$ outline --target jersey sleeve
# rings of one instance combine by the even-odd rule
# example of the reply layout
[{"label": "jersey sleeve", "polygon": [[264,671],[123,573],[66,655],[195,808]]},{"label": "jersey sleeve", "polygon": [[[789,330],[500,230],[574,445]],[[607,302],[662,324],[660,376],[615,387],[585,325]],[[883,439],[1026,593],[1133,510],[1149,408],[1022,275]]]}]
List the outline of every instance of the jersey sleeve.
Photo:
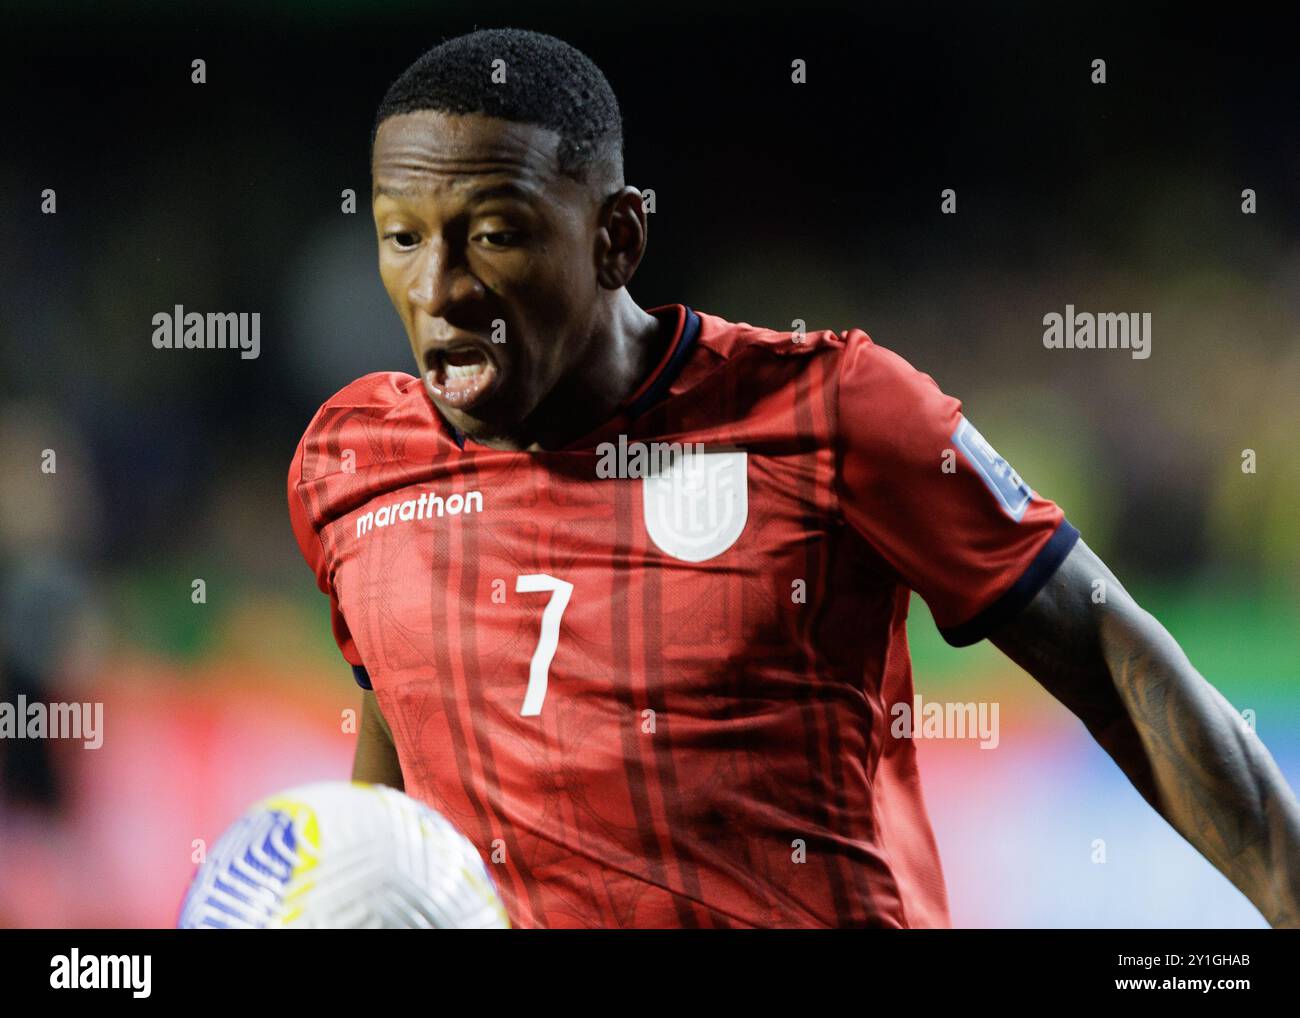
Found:
[{"label": "jersey sleeve", "polygon": [[321,541],[316,513],[313,509],[311,492],[303,480],[304,461],[315,444],[313,440],[314,429],[320,417],[319,411],[297,446],[288,474],[288,501],[291,526],[300,551],[316,578],[318,588],[329,597],[332,631],[340,652],[353,669],[354,678],[363,689],[372,688],[363,663],[343,614],[333,585],[329,560]]},{"label": "jersey sleeve", "polygon": [[857,330],[851,330],[841,353],[838,386],[838,487],[843,517],[886,561],[905,584],[925,599],[945,640],[956,647],[976,643],[1025,606],[1050,578],[1080,536],[1058,505],[1034,492],[963,415],[960,401],[942,392],[934,380]]}]

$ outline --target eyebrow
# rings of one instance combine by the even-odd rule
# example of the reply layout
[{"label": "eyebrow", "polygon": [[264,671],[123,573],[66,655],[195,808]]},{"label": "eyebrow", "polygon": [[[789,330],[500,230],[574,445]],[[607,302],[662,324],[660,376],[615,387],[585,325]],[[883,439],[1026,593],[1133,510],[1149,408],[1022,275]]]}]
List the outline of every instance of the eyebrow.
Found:
[{"label": "eyebrow", "polygon": [[495,198],[513,198],[530,204],[536,199],[536,194],[531,190],[511,181],[507,181],[493,185],[480,187],[471,192],[469,198],[469,202],[482,202]]},{"label": "eyebrow", "polygon": [[[537,199],[534,192],[514,182],[507,181],[491,185],[483,185],[470,192],[467,200],[471,203],[479,203],[495,198],[511,198],[531,204]],[[384,196],[397,199],[416,197],[420,193],[419,189],[389,186],[380,184],[374,188],[374,197]]]}]

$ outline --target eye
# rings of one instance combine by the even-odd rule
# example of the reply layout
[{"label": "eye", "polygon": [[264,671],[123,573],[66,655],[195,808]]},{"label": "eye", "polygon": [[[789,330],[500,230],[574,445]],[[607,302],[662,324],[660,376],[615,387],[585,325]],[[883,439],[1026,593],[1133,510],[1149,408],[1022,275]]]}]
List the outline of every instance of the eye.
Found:
[{"label": "eye", "polygon": [[498,249],[516,246],[522,235],[519,231],[495,231],[478,234],[475,238],[482,241],[490,248]]},{"label": "eye", "polygon": [[408,249],[417,245],[419,240],[418,235],[411,231],[394,231],[384,235],[384,239],[391,241],[400,249]]}]

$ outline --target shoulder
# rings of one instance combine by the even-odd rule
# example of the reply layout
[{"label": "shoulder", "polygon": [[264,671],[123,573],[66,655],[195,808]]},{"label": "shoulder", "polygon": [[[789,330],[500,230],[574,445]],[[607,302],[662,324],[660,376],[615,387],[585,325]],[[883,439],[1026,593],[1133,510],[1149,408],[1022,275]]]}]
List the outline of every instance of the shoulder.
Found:
[{"label": "shoulder", "polygon": [[430,448],[438,441],[432,407],[418,378],[399,372],[376,372],[357,378],[325,401],[312,417],[296,447],[288,470],[287,489],[291,519],[301,543],[307,535],[349,508],[352,502],[382,488],[394,472],[401,474],[413,440]]},{"label": "shoulder", "polygon": [[789,399],[804,379],[817,391],[833,382],[835,362],[844,349],[844,339],[831,329],[808,329],[803,321],[793,320],[788,329],[758,326],[745,322],[733,322],[716,315],[696,311],[702,323],[696,345],[698,352],[687,365],[673,391],[685,391],[705,384],[727,386],[756,398]]},{"label": "shoulder", "polygon": [[957,401],[945,395],[933,378],[917,368],[902,355],[878,343],[862,328],[807,330],[801,322],[792,322],[789,331],[765,328],[701,313],[700,345],[724,361],[754,366],[780,362],[816,370],[824,383],[832,388],[835,399],[850,426],[870,423],[874,429],[901,429],[906,421],[918,414],[949,416]]},{"label": "shoulder", "polygon": [[364,416],[373,419],[381,419],[413,396],[419,396],[422,392],[419,380],[409,374],[393,371],[385,371],[367,374],[353,381],[324,401],[316,412],[303,437],[310,437],[323,418],[328,418],[342,411],[361,411]]},{"label": "shoulder", "polygon": [[774,358],[806,359],[827,362],[844,384],[856,390],[876,389],[883,393],[903,388],[937,387],[932,379],[918,371],[901,355],[877,343],[861,328],[812,330],[799,320],[792,321],[790,329],[776,329],[752,325],[745,322],[730,322],[718,316],[699,312],[702,324],[699,342],[701,346],[722,359],[733,360],[749,355]]},{"label": "shoulder", "polygon": [[753,325],[746,322],[733,322],[716,315],[697,311],[701,321],[699,346],[724,360],[734,360],[746,355],[765,357],[800,358],[828,354],[842,346],[842,338],[832,330],[811,330],[800,320],[791,321],[789,329],[777,329]]},{"label": "shoulder", "polygon": [[[419,380],[406,373],[390,371],[367,374],[351,382],[322,403],[309,422],[299,442],[291,467],[291,482],[315,479],[338,468],[349,443],[359,436],[387,426],[396,427],[402,421],[430,417],[422,405],[423,391]],[[355,467],[356,463],[348,463],[345,467]]]},{"label": "shoulder", "polygon": [[854,328],[844,334],[836,372],[836,399],[841,436],[852,446],[870,445],[877,453],[899,453],[920,449],[927,453],[934,442],[944,443],[952,434],[961,416],[961,402],[943,391],[932,376],[919,369],[899,353],[875,343],[865,332]]},{"label": "shoulder", "polygon": [[916,367],[902,355],[877,343],[865,331],[852,328],[843,334],[839,360],[840,384],[847,394],[859,399],[868,398],[877,406],[892,407],[942,391],[933,378]]}]

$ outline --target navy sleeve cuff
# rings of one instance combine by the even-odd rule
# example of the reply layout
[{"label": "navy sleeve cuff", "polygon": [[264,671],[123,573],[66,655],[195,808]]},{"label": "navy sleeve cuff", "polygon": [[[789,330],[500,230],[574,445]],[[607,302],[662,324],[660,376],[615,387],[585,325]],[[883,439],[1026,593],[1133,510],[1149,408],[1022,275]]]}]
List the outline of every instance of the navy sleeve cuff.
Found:
[{"label": "navy sleeve cuff", "polygon": [[363,666],[353,665],[352,668],[355,680],[362,689],[369,690],[373,689],[368,673]]},{"label": "navy sleeve cuff", "polygon": [[967,622],[948,628],[940,628],[939,632],[950,645],[958,647],[969,646],[985,638],[996,628],[1015,617],[1038,593],[1065,559],[1081,535],[1066,519],[1062,520],[1056,531],[1015,583],[994,603]]}]

